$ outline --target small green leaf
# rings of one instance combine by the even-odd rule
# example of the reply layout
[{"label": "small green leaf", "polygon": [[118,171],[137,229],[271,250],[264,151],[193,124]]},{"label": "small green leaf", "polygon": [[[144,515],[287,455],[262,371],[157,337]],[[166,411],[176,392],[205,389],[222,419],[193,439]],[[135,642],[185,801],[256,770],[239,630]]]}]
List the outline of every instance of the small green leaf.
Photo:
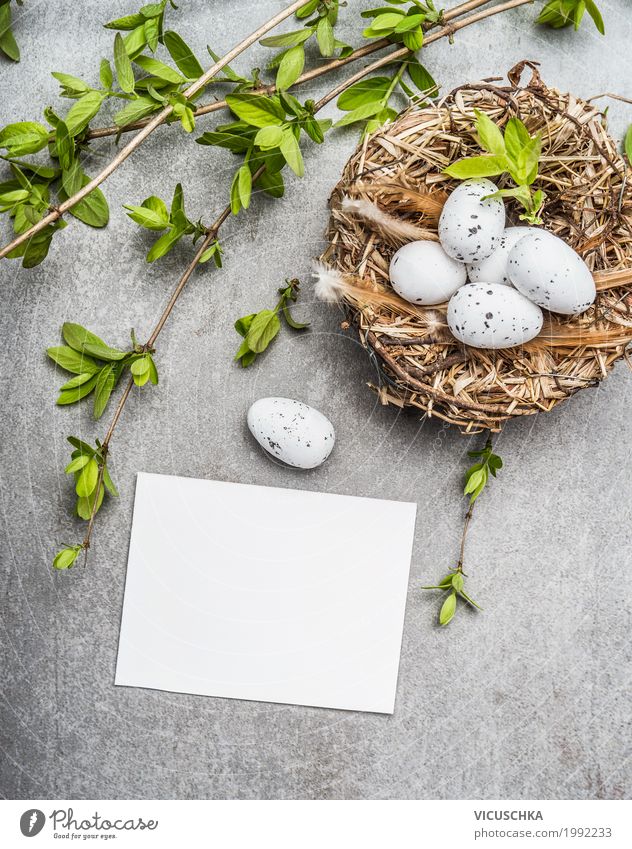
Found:
[{"label": "small green leaf", "polygon": [[441,626],[445,626],[451,621],[455,614],[457,600],[455,591],[451,591],[448,595],[442,605],[439,616],[439,623]]},{"label": "small green leaf", "polygon": [[94,389],[98,375],[94,374],[87,381],[83,382],[78,386],[74,388],[62,391],[60,393],[55,403],[60,406],[70,405],[76,403],[88,395]]},{"label": "small green leaf", "polygon": [[445,169],[444,173],[456,179],[465,179],[494,176],[499,175],[507,171],[507,160],[505,156],[490,155],[488,156],[478,156],[462,159],[452,164]]},{"label": "small green leaf", "polygon": [[286,89],[293,85],[300,76],[303,70],[305,62],[305,51],[301,44],[286,51],[279,65],[276,78],[276,86],[278,90]]},{"label": "small green leaf", "polygon": [[6,149],[11,156],[18,156],[36,153],[48,144],[49,132],[46,127],[36,122],[19,122],[7,125],[0,131],[0,148]]},{"label": "small green leaf", "polygon": [[502,133],[499,127],[491,120],[487,114],[479,110],[475,110],[477,119],[476,126],[477,133],[482,147],[490,153],[504,156],[506,151]]},{"label": "small green leaf", "polygon": [[335,123],[335,127],[345,126],[364,120],[373,116],[380,112],[383,108],[383,103],[380,101],[369,102],[350,111]]},{"label": "small green leaf", "polygon": [[155,58],[142,55],[135,57],[133,61],[148,73],[170,83],[176,84],[180,84],[186,80],[181,74]]},{"label": "small green leaf", "polygon": [[53,566],[57,571],[65,570],[72,567],[82,549],[82,545],[75,545],[77,546],[68,547],[63,549],[58,552],[53,561]]},{"label": "small green leaf", "polygon": [[632,124],[627,130],[624,142],[624,147],[625,153],[627,157],[629,165],[632,165]]},{"label": "small green leaf", "polygon": [[107,465],[104,465],[103,470],[103,482],[105,487],[110,494],[114,497],[118,497],[119,493],[111,478]]},{"label": "small green leaf", "polygon": [[301,44],[309,39],[313,32],[308,28],[304,29],[267,37],[261,39],[259,43],[264,46],[269,47],[292,47]]},{"label": "small green leaf", "polygon": [[63,369],[72,373],[79,375],[86,373],[94,374],[100,369],[95,361],[84,353],[77,352],[72,347],[62,346],[52,347],[47,349],[47,355]]},{"label": "small green leaf", "polygon": [[335,38],[332,24],[327,17],[321,17],[317,26],[316,33],[318,43],[320,52],[323,57],[331,57],[333,54],[335,46]]},{"label": "small green leaf", "polygon": [[143,119],[159,109],[161,104],[148,97],[140,97],[127,103],[124,108],[115,114],[114,119],[116,126],[123,127],[127,125]]},{"label": "small green leaf", "polygon": [[184,231],[173,228],[165,233],[153,244],[148,253],[146,259],[150,263],[155,261],[167,254],[184,235]]},{"label": "small green leaf", "polygon": [[304,174],[304,161],[300,149],[299,144],[294,134],[291,130],[284,130],[282,139],[279,146],[284,158],[294,173],[301,178]]},{"label": "small green leaf", "polygon": [[196,79],[204,74],[204,70],[192,50],[181,37],[176,32],[170,31],[166,31],[163,36],[165,46],[179,70],[189,79]]},{"label": "small green leaf", "polygon": [[462,575],[460,572],[456,572],[452,577],[452,587],[458,592],[462,591],[464,584],[464,580]]},{"label": "small green leaf", "polygon": [[[158,198],[149,198],[142,202],[142,206],[124,205],[124,209],[128,210],[128,215],[134,222],[147,229],[155,231],[161,231],[165,229],[169,226],[169,215],[166,205]],[[160,205],[154,202],[158,201]]]},{"label": "small green leaf", "polygon": [[262,353],[268,346],[278,333],[280,329],[280,321],[275,311],[267,309],[257,313],[251,323],[247,333],[246,339],[249,349],[256,353]]},{"label": "small green leaf", "polygon": [[109,90],[112,88],[113,82],[113,74],[111,66],[108,60],[104,58],[101,60],[100,67],[100,82],[104,89]]},{"label": "small green leaf", "polygon": [[97,377],[95,388],[93,411],[93,416],[95,420],[99,419],[105,410],[111,394],[117,384],[120,372],[117,364],[111,363],[102,368]]},{"label": "small green leaf", "polygon": [[66,321],[62,327],[62,334],[67,344],[76,351],[80,353],[86,353],[99,359],[110,361],[116,361],[122,359],[126,356],[125,352],[110,347],[97,336],[80,325]]},{"label": "small green leaf", "polygon": [[79,517],[87,521],[91,518],[93,507],[95,507],[94,513],[96,514],[100,508],[103,500],[105,489],[102,484],[98,489],[98,496],[96,488],[91,495],[87,497],[80,497],[77,499],[76,510]]},{"label": "small green leaf", "polygon": [[96,459],[92,456],[79,473],[76,480],[75,489],[77,496],[86,498],[96,489],[99,473],[99,465]]},{"label": "small green leaf", "polygon": [[73,138],[81,133],[100,109],[103,101],[103,95],[97,91],[90,91],[74,103],[66,116],[65,121],[69,133]]},{"label": "small green leaf", "polygon": [[338,108],[344,111],[354,110],[368,103],[381,103],[386,96],[391,83],[391,78],[383,76],[379,76],[359,81],[344,91],[339,97],[337,101]]},{"label": "small green leaf", "polygon": [[119,85],[122,91],[128,93],[133,93],[135,88],[135,78],[131,62],[122,37],[117,31],[114,42],[114,61]]},{"label": "small green leaf", "polygon": [[89,461],[91,455],[82,454],[75,458],[68,464],[64,470],[65,474],[69,474],[77,472],[84,468],[84,467]]},{"label": "small green leaf", "polygon": [[281,141],[283,134],[281,127],[276,125],[271,125],[259,129],[255,136],[254,143],[259,147],[266,150],[278,147]]},{"label": "small green leaf", "polygon": [[235,330],[243,337],[246,337],[249,329],[253,321],[257,314],[255,313],[242,317],[236,320],[234,326]]},{"label": "small green leaf", "polygon": [[227,95],[226,102],[233,113],[239,118],[252,126],[259,128],[272,125],[281,125],[285,118],[285,113],[278,100],[267,96],[248,93]]}]

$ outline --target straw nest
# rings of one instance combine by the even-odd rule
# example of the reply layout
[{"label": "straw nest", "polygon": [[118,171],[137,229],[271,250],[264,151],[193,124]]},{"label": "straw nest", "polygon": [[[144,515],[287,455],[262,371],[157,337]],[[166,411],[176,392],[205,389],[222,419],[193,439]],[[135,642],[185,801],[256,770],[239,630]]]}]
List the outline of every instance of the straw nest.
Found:
[{"label": "straw nest", "polygon": [[[323,296],[343,302],[348,320],[380,367],[380,386],[374,386],[382,403],[416,408],[460,427],[463,431],[499,430],[508,419],[547,411],[579,390],[597,384],[626,353],[632,338],[632,179],[615,143],[605,130],[603,114],[587,102],[543,85],[534,63],[522,62],[508,73],[508,86],[486,81],[461,87],[428,108],[413,107],[366,139],[357,147],[332,195],[327,247],[318,285]],[[513,114],[521,118],[531,133],[543,132],[543,153],[537,185],[545,190],[544,226],[566,240],[584,259],[594,274],[598,292],[595,305],[579,317],[547,314],[541,334],[523,347],[501,350],[480,350],[466,347],[453,338],[446,324],[446,305],[422,309],[399,298],[389,285],[388,269],[391,256],[402,243],[418,239],[437,240],[437,223],[444,201],[457,183],[441,173],[451,161],[481,152],[474,134],[475,109],[481,110],[502,127]],[[519,224],[519,207],[507,202],[508,223]],[[532,69],[529,84],[520,84],[525,65]],[[503,176],[500,187],[510,184]]]}]

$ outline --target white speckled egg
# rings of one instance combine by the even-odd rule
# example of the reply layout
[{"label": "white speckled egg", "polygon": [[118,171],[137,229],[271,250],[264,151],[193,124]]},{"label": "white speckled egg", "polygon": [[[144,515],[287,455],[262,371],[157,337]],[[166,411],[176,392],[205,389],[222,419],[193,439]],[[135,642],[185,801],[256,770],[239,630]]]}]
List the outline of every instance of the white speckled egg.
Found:
[{"label": "white speckled egg", "polygon": [[497,186],[488,179],[471,179],[463,182],[451,193],[444,206],[440,217],[438,231],[441,244],[448,255],[457,260],[466,263],[477,263],[490,256],[498,244],[505,228],[505,209],[502,199],[494,199],[482,200],[482,198],[497,191]]},{"label": "white speckled egg", "polygon": [[511,280],[508,275],[508,263],[509,253],[519,239],[531,232],[532,228],[524,226],[506,228],[500,238],[497,246],[491,255],[485,259],[477,263],[467,265],[467,274],[470,282],[490,282],[512,286]]},{"label": "white speckled egg", "polygon": [[466,280],[466,270],[464,265],[448,256],[439,243],[428,241],[415,241],[402,246],[392,257],[389,271],[391,283],[395,291],[403,298],[412,303],[424,305],[433,305],[445,302]]},{"label": "white speckled egg", "polygon": [[248,426],[253,436],[266,451],[288,465],[304,469],[316,468],[327,459],[333,448],[335,440],[334,428],[330,421],[319,411],[299,401],[280,397],[267,397],[258,400],[252,404],[248,411],[247,418]]},{"label": "white speckled egg", "polygon": [[508,272],[513,285],[524,295],[547,310],[568,315],[576,315],[585,311],[595,301],[596,289],[592,274],[580,256],[564,241],[550,232],[538,229],[520,239],[509,253]]},{"label": "white speckled egg", "polygon": [[447,320],[452,334],[463,343],[472,347],[495,349],[513,347],[524,343],[535,337],[540,332],[543,322],[543,314],[541,309],[512,287],[501,284],[476,282],[467,284],[459,289],[452,297],[448,305]]}]

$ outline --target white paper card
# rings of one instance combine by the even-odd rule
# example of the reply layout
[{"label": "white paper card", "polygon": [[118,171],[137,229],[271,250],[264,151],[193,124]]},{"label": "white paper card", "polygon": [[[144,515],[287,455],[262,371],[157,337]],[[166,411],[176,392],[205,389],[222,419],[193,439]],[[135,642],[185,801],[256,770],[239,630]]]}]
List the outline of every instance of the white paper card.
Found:
[{"label": "white paper card", "polygon": [[416,504],[150,474],[138,474],[115,684],[214,696],[387,713],[393,713],[416,510]]}]

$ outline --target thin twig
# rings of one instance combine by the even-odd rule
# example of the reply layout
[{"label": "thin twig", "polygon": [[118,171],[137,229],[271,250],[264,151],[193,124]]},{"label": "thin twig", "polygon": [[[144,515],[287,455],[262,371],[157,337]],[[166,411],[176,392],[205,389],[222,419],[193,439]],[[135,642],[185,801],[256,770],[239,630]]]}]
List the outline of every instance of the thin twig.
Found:
[{"label": "thin twig", "polygon": [[[46,215],[40,221],[0,250],[0,259],[56,221],[108,178],[137,148],[141,146],[151,133],[168,119],[173,111],[173,105],[168,105],[159,112],[125,145],[102,171],[81,189]],[[212,66],[183,92],[184,97],[189,99],[208,84],[218,72],[269,31],[291,15],[304,4],[305,0],[296,0],[248,36]]]},{"label": "thin twig", "polygon": [[456,570],[458,572],[463,572],[464,556],[465,546],[467,533],[470,525],[474,508],[474,502],[471,502],[465,517],[461,541],[459,557]]}]

